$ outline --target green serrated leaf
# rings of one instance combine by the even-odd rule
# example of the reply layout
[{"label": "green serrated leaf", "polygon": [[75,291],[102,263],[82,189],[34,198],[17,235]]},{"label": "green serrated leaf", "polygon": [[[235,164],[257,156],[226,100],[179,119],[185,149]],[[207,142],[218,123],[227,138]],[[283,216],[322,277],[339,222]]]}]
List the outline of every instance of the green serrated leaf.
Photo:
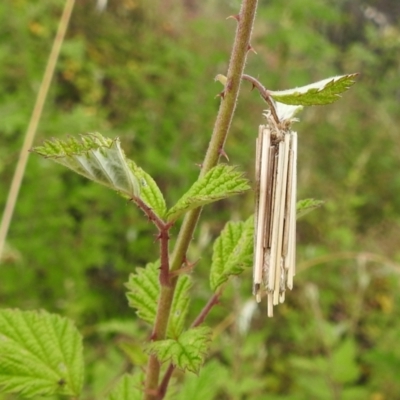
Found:
[{"label": "green serrated leaf", "polygon": [[339,382],[343,384],[354,382],[358,379],[360,372],[359,368],[356,361],[356,346],[353,340],[349,338],[344,340],[332,353],[332,375],[335,381]]},{"label": "green serrated leaf", "polygon": [[194,373],[198,373],[208,350],[211,339],[212,332],[209,327],[202,326],[200,327],[192,328],[182,334],[177,340],[171,339],[156,341],[149,344],[148,349],[149,353],[156,355],[160,362],[164,362],[168,361],[182,370],[187,370]]},{"label": "green serrated leaf", "polygon": [[90,133],[92,134],[82,135],[80,140],[71,137],[66,140],[58,140],[56,139],[45,141],[43,145],[33,148],[32,151],[44,157],[49,158],[83,176],[117,191],[123,196],[129,198],[139,197],[161,218],[166,214],[166,205],[162,194],[154,180],[131,160],[127,159],[122,149],[118,138],[114,139],[105,138],[100,133]]},{"label": "green serrated leaf", "polygon": [[272,98],[277,101],[289,105],[302,105],[304,106],[329,104],[334,102],[340,98],[340,94],[346,91],[355,83],[355,79],[358,74],[350,74],[333,77],[308,85],[298,88],[281,91],[269,91]]},{"label": "green serrated leaf", "polygon": [[167,215],[168,221],[173,221],[183,214],[192,209],[244,192],[250,188],[247,179],[243,178],[243,174],[236,171],[234,167],[223,164],[219,164],[208,172],[205,176],[194,183],[187,193],[183,195],[181,199],[168,211]]},{"label": "green serrated leaf", "polygon": [[[215,399],[219,398],[218,393],[226,386],[230,379],[230,372],[226,366],[215,360],[210,360],[200,370],[199,376],[191,375],[186,376],[182,386],[174,400],[194,400]],[[214,378],[218,376],[218,380]]]},{"label": "green serrated leaf", "polygon": [[[136,273],[130,275],[126,286],[129,290],[127,296],[129,305],[137,310],[136,312],[139,317],[153,326],[155,320],[157,309],[157,305],[160,294],[159,273],[159,261],[147,264],[146,268],[137,268]],[[185,319],[188,310],[190,298],[188,293],[192,285],[190,277],[186,275],[179,276],[171,309],[171,314],[167,331],[167,336],[173,338],[179,337],[183,329]]]},{"label": "green serrated leaf", "polygon": [[162,219],[165,215],[167,210],[165,200],[158,186],[152,177],[148,174],[141,168],[137,166],[131,161],[129,160],[131,167],[139,181],[140,187],[140,197],[148,206],[152,208],[155,213]]},{"label": "green serrated leaf", "polygon": [[55,139],[47,141],[41,146],[33,148],[32,151],[63,165],[79,174],[83,175],[87,178],[113,189],[130,198],[140,195],[140,190],[138,180],[129,166],[123,151],[120,146],[120,142],[118,138],[113,140],[104,137],[98,133],[94,133],[81,136],[81,141],[71,137],[64,141]]},{"label": "green serrated leaf", "polygon": [[134,375],[125,374],[119,381],[116,386],[107,397],[107,400],[141,400],[143,396],[143,385],[142,383],[144,379],[143,373],[138,373]]},{"label": "green serrated leaf", "polygon": [[252,266],[253,262],[254,228],[254,220],[251,216],[246,222],[228,222],[219,236],[214,243],[210,276],[210,285],[213,291],[214,291],[232,275],[238,275],[247,267]]},{"label": "green serrated leaf", "polygon": [[168,337],[175,338],[179,337],[182,333],[186,316],[188,311],[190,300],[189,291],[192,285],[190,277],[186,275],[183,275],[179,277],[176,287],[173,301],[172,305],[170,318],[168,328]]},{"label": "green serrated leaf", "polygon": [[312,211],[320,207],[324,204],[324,201],[320,200],[316,200],[311,198],[307,199],[304,199],[297,202],[296,207],[297,212],[296,214],[296,218],[298,219],[302,217]]},{"label": "green serrated leaf", "polygon": [[150,324],[153,324],[156,316],[157,304],[160,292],[159,279],[158,281],[159,267],[159,261],[152,263],[148,263],[145,268],[137,268],[135,274],[130,274],[128,282],[126,286],[129,290],[127,293],[128,302],[129,306],[137,309],[136,314],[142,319]]},{"label": "green serrated leaf", "polygon": [[25,311],[5,309],[0,311],[0,387],[3,392],[18,393],[26,397],[31,397],[39,395],[53,395],[58,394],[72,396],[78,396],[82,388],[84,371],[82,349],[82,337],[70,320],[54,314],[50,314],[44,311]]}]

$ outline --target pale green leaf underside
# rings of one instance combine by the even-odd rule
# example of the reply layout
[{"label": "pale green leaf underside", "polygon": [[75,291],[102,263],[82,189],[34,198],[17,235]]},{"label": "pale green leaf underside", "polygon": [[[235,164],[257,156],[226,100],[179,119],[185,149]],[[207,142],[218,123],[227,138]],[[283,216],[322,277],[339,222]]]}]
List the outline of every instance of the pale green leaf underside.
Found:
[{"label": "pale green leaf underside", "polygon": [[219,236],[214,243],[210,276],[210,285],[213,291],[214,291],[232,275],[238,275],[247,267],[251,267],[253,262],[254,221],[252,216],[246,222],[228,222]]},{"label": "pale green leaf underside", "polygon": [[304,108],[303,106],[299,105],[290,105],[281,103],[276,101],[275,104],[275,110],[278,117],[280,121],[295,120],[295,115]]},{"label": "pale green leaf underside", "polygon": [[[127,296],[129,305],[137,310],[136,312],[139,317],[153,326],[156,316],[158,299],[160,295],[159,274],[159,262],[147,264],[146,268],[137,268],[136,273],[129,276],[129,280],[126,286],[128,289]],[[173,338],[178,337],[182,332],[189,305],[189,291],[192,285],[190,277],[186,275],[179,276],[171,309],[171,314],[167,331],[167,336]]]},{"label": "pale green leaf underside", "polygon": [[56,139],[45,141],[42,146],[35,147],[33,151],[47,158],[49,158],[92,180],[114,189],[131,198],[135,196],[139,196],[140,190],[138,181],[133,172],[129,167],[125,156],[121,148],[119,139],[111,139],[105,138],[97,132],[92,134],[82,135],[80,141],[72,137],[66,140],[58,140]]},{"label": "pale green leaf underside", "polygon": [[143,385],[144,377],[142,373],[137,373],[139,374],[131,375],[125,374],[119,381],[116,386],[107,397],[107,400],[141,400],[143,396]]},{"label": "pale green leaf underside", "polygon": [[166,207],[164,199],[154,180],[131,160],[127,159],[120,145],[119,139],[109,139],[104,137],[98,133],[93,133],[80,136],[80,140],[71,137],[66,140],[58,140],[56,139],[45,141],[42,146],[37,146],[31,150],[44,157],[49,158],[58,163],[89,179],[115,190],[125,197],[130,198],[140,197],[161,219],[166,211]]},{"label": "pale green leaf underside", "polygon": [[296,207],[297,210],[296,217],[298,219],[312,211],[317,208],[321,207],[324,203],[325,202],[321,200],[317,200],[310,198],[306,199],[304,199],[297,202]]},{"label": "pale green leaf underside", "polygon": [[350,74],[339,76],[329,78],[312,84],[297,88],[281,91],[269,91],[269,93],[273,99],[281,103],[292,105],[302,105],[304,106],[329,104],[334,102],[340,98],[340,94],[346,91],[355,83],[355,79],[358,74]]},{"label": "pale green leaf underside", "polygon": [[81,336],[71,321],[60,316],[41,311],[25,311],[5,309],[0,311],[0,387],[2,392],[17,393],[25,397],[31,397],[39,395],[51,395],[58,394],[72,396],[78,396],[82,388],[84,371],[82,349],[82,340]]},{"label": "pale green leaf underside", "polygon": [[202,326],[186,330],[177,340],[169,339],[152,342],[148,347],[148,351],[153,354],[162,362],[170,362],[174,365],[183,370],[188,370],[195,373],[198,373],[206,355],[210,344],[212,331],[209,327]]},{"label": "pale green leaf underside", "polygon": [[169,221],[174,221],[181,215],[192,209],[220,200],[245,191],[250,188],[247,179],[243,178],[243,174],[236,171],[234,167],[223,164],[219,164],[208,172],[205,176],[194,183],[187,193],[185,193],[179,201],[168,211],[167,216]]}]

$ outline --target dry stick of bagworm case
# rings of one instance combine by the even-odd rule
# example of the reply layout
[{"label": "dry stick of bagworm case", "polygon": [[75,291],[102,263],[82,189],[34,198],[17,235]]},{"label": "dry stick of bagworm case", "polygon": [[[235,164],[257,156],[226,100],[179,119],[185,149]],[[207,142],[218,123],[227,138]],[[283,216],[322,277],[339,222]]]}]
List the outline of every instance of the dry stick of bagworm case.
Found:
[{"label": "dry stick of bagworm case", "polygon": [[259,126],[259,132],[256,144],[256,163],[255,167],[256,181],[255,228],[254,255],[253,286],[253,293],[256,297],[257,302],[261,301],[262,294],[266,293],[268,301],[268,316],[273,316],[273,305],[284,302],[286,286],[292,290],[295,271],[296,217],[296,185],[297,175],[296,171],[297,155],[297,133],[292,131],[290,121],[276,122],[270,111],[265,114],[268,124]]}]

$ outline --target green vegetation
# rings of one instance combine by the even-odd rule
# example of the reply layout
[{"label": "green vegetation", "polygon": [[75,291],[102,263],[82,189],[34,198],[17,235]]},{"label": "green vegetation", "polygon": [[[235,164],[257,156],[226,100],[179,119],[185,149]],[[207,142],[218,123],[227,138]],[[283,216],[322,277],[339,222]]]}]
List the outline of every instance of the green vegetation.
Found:
[{"label": "green vegetation", "polygon": [[[236,179],[234,187],[207,188],[207,180],[195,186],[218,108],[221,85],[212,81],[217,74],[226,74],[236,22],[224,18],[239,11],[239,2],[174,2],[125,0],[111,3],[100,13],[91,2],[77,2],[38,131],[35,146],[47,140],[63,141],[93,131],[118,141],[102,143],[116,151],[120,142],[130,166],[147,182],[143,202],[153,206],[158,216],[177,223],[170,229],[172,249],[184,212],[197,206],[238,193],[245,193],[205,206],[188,254],[186,268],[192,275],[180,274],[166,340],[143,349],[156,309],[145,309],[145,294],[137,295],[145,280],[152,289],[158,277],[156,229],[137,207],[120,195],[41,157],[31,155],[0,265],[0,330],[18,338],[26,333],[14,327],[34,326],[37,313],[19,313],[12,318],[6,309],[46,309],[46,335],[28,343],[27,350],[37,355],[40,348],[56,349],[55,340],[66,329],[75,339],[58,354],[43,352],[43,359],[55,364],[46,374],[71,398],[83,388],[82,399],[131,399],[128,389],[140,385],[149,352],[166,361],[171,360],[196,373],[205,357],[199,376],[175,370],[169,395],[172,399],[352,399],[391,399],[400,397],[398,334],[400,326],[395,315],[400,306],[398,233],[400,222],[400,168],[398,131],[400,10],[397,0],[382,0],[375,9],[367,0],[340,1],[320,0],[260,1],[251,43],[258,55],[249,54],[245,73],[257,77],[267,89],[276,91],[299,87],[333,76],[359,71],[358,83],[334,105],[307,107],[294,127],[299,133],[298,199],[315,198],[325,202],[305,201],[301,208],[318,208],[297,222],[297,272],[294,288],[269,320],[264,302],[256,309],[251,290],[251,254],[236,252],[248,246],[254,193],[246,188],[245,176],[253,182],[254,145],[265,104],[248,82],[242,82],[238,106],[225,147],[232,168],[223,164],[210,172],[220,177],[225,173]],[[0,136],[1,206],[5,200],[61,11],[60,1],[37,2],[18,0],[0,3],[0,55],[1,59]],[[74,321],[84,340],[85,376],[71,374],[69,382],[59,378],[61,358],[81,371],[80,336],[64,316]],[[189,327],[221,284],[225,289],[207,317],[206,327]],[[119,189],[126,197],[143,192],[134,177]],[[16,388],[24,382],[9,380],[3,371],[0,384]],[[0,368],[4,367],[1,354],[11,347],[0,338]],[[201,358],[182,357],[186,345]],[[22,395],[0,394],[0,400],[19,400]],[[27,393],[39,400],[39,385]],[[27,365],[37,365],[37,360],[25,359]]]}]

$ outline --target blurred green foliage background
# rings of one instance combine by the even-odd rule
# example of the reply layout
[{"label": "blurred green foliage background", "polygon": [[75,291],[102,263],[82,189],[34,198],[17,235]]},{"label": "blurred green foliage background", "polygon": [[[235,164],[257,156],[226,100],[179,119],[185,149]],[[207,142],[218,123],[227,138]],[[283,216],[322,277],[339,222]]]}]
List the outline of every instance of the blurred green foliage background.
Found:
[{"label": "blurred green foliage background", "polygon": [[[252,44],[258,54],[250,54],[246,71],[271,89],[287,89],[343,73],[361,72],[357,84],[334,105],[305,109],[295,127],[299,134],[299,198],[312,197],[326,201],[324,206],[298,221],[298,270],[294,290],[286,295],[286,303],[276,308],[274,319],[266,319],[266,303],[255,309],[251,293],[251,270],[231,282],[220,303],[206,320],[216,331],[211,353],[200,377],[177,375],[172,399],[356,399],[385,400],[400,398],[399,250],[400,204],[400,2],[396,0],[260,0]],[[120,136],[125,152],[156,179],[171,206],[197,177],[219,104],[220,84],[213,81],[215,75],[226,72],[236,21],[224,19],[239,11],[240,0],[142,0],[111,0],[102,11],[97,7],[101,2],[77,1],[35,143],[48,138],[97,131],[108,137]],[[157,256],[156,232],[140,212],[116,194],[37,156],[31,155],[0,267],[0,307],[43,308],[74,319],[85,338],[87,373],[84,399],[101,399],[122,372],[140,370],[146,359],[140,348],[150,332],[127,305],[124,286],[129,273]],[[1,184],[0,206],[4,206],[19,152],[64,3],[58,0],[8,0],[0,2],[0,164]],[[228,219],[246,219],[253,211],[253,192],[205,208],[189,256],[196,263],[190,323],[211,295],[207,280],[212,243]],[[236,115],[225,149],[232,164],[238,165],[252,181],[255,139],[265,105],[248,83],[243,83]],[[1,400],[20,398],[0,395]]]}]

